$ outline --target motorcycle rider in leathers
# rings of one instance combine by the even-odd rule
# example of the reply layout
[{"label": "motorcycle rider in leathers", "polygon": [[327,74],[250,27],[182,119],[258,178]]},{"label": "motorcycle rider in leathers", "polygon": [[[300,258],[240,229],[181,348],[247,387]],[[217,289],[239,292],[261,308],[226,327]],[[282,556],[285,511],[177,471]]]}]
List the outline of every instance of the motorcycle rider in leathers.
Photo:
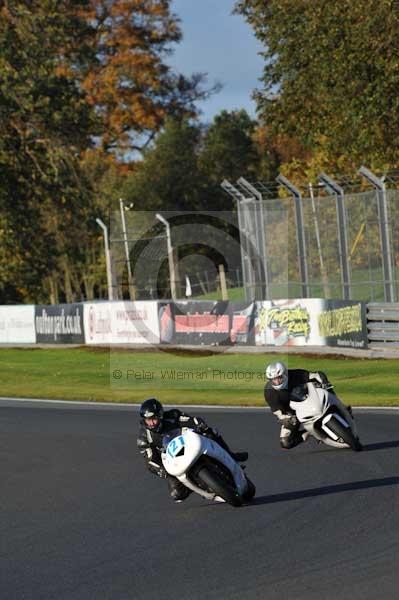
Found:
[{"label": "motorcycle rider in leathers", "polygon": [[140,452],[145,458],[148,469],[154,474],[167,480],[170,495],[175,502],[180,502],[187,498],[192,491],[176,478],[168,474],[163,466],[161,456],[163,435],[176,428],[187,427],[195,430],[199,433],[203,434],[215,441],[238,462],[244,462],[248,457],[248,452],[233,453],[216,429],[210,428],[202,418],[186,414],[177,409],[164,411],[162,404],[156,398],[149,398],[143,402],[140,408],[140,425],[137,445]]},{"label": "motorcycle rider in leathers", "polygon": [[266,377],[268,380],[264,389],[264,397],[266,402],[270,407],[272,412],[277,418],[281,424],[280,437],[280,444],[283,449],[290,449],[307,440],[310,434],[308,432],[301,430],[301,426],[295,414],[295,411],[291,409],[289,404],[292,390],[298,386],[312,381],[320,385],[329,385],[328,379],[325,373],[321,371],[313,372],[303,369],[288,369],[284,363],[280,362],[268,364],[266,371]]}]

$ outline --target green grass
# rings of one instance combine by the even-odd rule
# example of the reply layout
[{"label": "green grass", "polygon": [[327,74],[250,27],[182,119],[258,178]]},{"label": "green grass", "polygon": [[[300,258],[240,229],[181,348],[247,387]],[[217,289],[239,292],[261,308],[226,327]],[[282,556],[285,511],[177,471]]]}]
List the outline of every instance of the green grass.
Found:
[{"label": "green grass", "polygon": [[[364,269],[358,269],[354,268],[351,274],[351,295],[353,299],[368,301],[384,301],[383,275],[382,268]],[[300,284],[292,281],[289,284],[272,284],[269,290],[269,294],[273,299],[284,298],[302,298],[302,289]],[[313,278],[310,278],[309,290],[310,289],[309,297],[314,298],[324,298],[324,289],[321,282],[317,283]],[[228,287],[228,294],[229,300],[236,301],[240,301],[245,300],[245,289],[242,287]],[[207,294],[198,295],[192,298],[198,300],[222,300],[221,290],[219,289]],[[335,297],[341,297],[342,293],[340,280],[333,281],[331,278],[329,285],[331,292],[335,290]],[[399,281],[399,268],[395,268],[394,277],[395,282]],[[396,294],[399,294],[399,285],[395,283]]]},{"label": "green grass", "polygon": [[[286,361],[290,368],[304,368],[326,371],[335,386],[336,392],[345,402],[355,405],[399,405],[399,360],[336,358],[330,358],[306,355],[226,354],[207,355],[182,351],[178,353],[158,351],[147,351],[141,352],[83,348],[72,349],[0,349],[0,368],[1,396],[138,403],[148,396],[155,395],[164,403],[183,404],[227,404],[249,406],[263,406],[264,369],[267,362],[278,359]],[[114,379],[113,374],[123,373],[121,379]]]},{"label": "green grass", "polygon": [[[228,299],[231,301],[245,301],[245,289],[242,287],[232,287],[228,289]],[[220,289],[218,289],[213,292],[208,292],[210,293],[198,295],[192,298],[194,300],[222,300],[222,294]]]}]

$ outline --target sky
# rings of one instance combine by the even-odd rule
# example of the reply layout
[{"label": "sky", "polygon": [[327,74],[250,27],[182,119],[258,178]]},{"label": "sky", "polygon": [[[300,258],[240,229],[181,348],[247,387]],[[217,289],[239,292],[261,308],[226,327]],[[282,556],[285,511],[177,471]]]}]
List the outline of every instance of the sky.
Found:
[{"label": "sky", "polygon": [[208,74],[208,86],[220,82],[223,86],[222,90],[206,101],[197,103],[202,112],[201,118],[202,122],[209,122],[223,109],[231,110],[244,108],[252,117],[256,117],[255,104],[251,97],[253,90],[261,85],[258,79],[262,76],[263,62],[258,53],[263,49],[255,37],[252,29],[240,15],[231,15],[236,0],[172,0],[171,9],[181,20],[180,26],[183,34],[183,40],[174,47],[174,52],[167,62],[177,71],[187,76],[199,72]]}]

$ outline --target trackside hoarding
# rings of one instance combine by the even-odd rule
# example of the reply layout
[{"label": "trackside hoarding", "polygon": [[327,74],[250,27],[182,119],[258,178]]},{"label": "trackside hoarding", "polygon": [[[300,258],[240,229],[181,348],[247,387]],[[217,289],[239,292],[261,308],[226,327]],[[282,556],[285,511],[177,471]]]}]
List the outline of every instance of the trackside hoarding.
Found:
[{"label": "trackside hoarding", "polygon": [[84,304],[84,327],[86,344],[139,344],[148,345],[159,344],[158,303],[154,301],[118,302],[100,302]]},{"label": "trackside hoarding", "polygon": [[0,306],[0,343],[36,343],[35,324],[35,309],[34,305],[27,305],[11,306]]},{"label": "trackside hoarding", "polygon": [[83,316],[83,303],[74,303],[72,304],[46,305],[35,305],[35,326],[37,343],[65,344],[70,343],[77,344],[84,343]]},{"label": "trackside hoarding", "polygon": [[307,346],[305,345],[362,348],[367,348],[367,332],[366,303],[357,301],[313,299],[291,299],[287,300],[265,301],[256,303],[257,307],[255,334],[256,345],[294,346]]},{"label": "trackside hoarding", "polygon": [[185,302],[159,302],[160,342],[181,345],[253,345],[255,340],[254,332],[255,320],[255,302],[201,301],[187,301]]},{"label": "trackside hoarding", "polygon": [[12,305],[0,306],[0,343],[9,344],[39,343],[58,344],[131,344],[154,345],[161,344],[186,345],[330,346],[366,349],[368,340],[366,303],[357,301],[313,299],[315,298],[249,302],[198,301],[119,301],[111,302],[107,301],[53,305]]}]

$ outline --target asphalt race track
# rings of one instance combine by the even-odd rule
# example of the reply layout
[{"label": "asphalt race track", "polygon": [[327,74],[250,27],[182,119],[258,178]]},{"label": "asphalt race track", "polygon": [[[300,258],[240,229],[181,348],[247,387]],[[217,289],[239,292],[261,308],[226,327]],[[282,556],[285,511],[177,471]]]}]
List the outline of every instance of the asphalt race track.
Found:
[{"label": "asphalt race track", "polygon": [[398,599],[399,591],[399,411],[354,411],[365,450],[361,453],[331,449],[311,441],[288,452],[278,448],[278,426],[272,414],[251,408],[243,411],[191,410],[219,428],[234,449],[249,449],[247,472],[257,485],[257,497],[251,505],[236,509],[192,496],[181,504],[174,504],[168,497],[166,482],[148,474],[136,449],[137,410],[130,408],[87,408],[24,404],[16,406],[0,400],[0,467],[1,471],[0,510],[0,596],[6,600],[186,600],[198,599],[339,600]]}]

